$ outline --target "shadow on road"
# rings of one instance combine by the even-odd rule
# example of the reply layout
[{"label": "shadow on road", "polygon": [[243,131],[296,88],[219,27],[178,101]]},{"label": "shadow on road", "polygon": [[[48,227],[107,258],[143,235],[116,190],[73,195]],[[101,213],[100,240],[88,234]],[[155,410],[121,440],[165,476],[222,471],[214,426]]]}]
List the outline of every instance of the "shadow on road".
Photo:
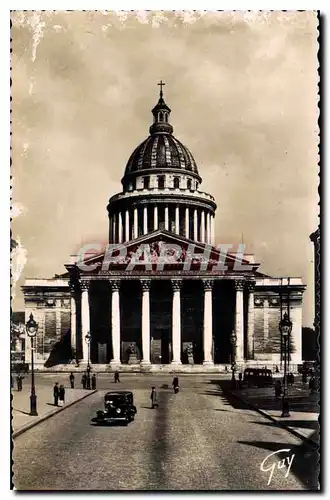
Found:
[{"label": "shadow on road", "polygon": [[[290,448],[291,452],[296,455],[291,468],[292,473],[310,490],[319,490],[320,477],[319,454],[315,448],[304,442],[300,445],[289,445],[285,443],[281,443],[264,441],[238,441],[239,443],[269,450],[270,452],[285,448]],[[246,410],[251,410],[251,407],[246,403],[232,396],[230,392],[231,388],[231,380],[212,380],[211,382],[217,385],[221,390],[221,400],[224,401],[235,409]],[[290,426],[294,427],[311,428],[313,429],[317,423],[309,420],[290,421]],[[280,423],[270,422],[255,421],[254,424],[269,427],[280,427]],[[278,409],[278,403],[274,400],[273,405],[274,409]],[[317,429],[310,438],[312,440],[316,437]],[[262,409],[270,410],[267,408],[262,405]]]},{"label": "shadow on road", "polygon": [[23,414],[28,415],[30,415],[30,412],[25,412],[25,411],[14,408],[11,410],[16,411]]},{"label": "shadow on road", "polygon": [[[319,480],[320,468],[318,463],[319,459],[319,455],[317,451],[310,448],[307,444],[297,445],[288,444],[284,442],[254,441],[238,441],[238,443],[267,450],[270,452],[274,452],[283,449],[290,449],[289,455],[294,454],[295,456],[292,464],[291,471],[301,482],[308,490],[319,491]],[[282,454],[279,459],[279,460],[283,458]]]}]

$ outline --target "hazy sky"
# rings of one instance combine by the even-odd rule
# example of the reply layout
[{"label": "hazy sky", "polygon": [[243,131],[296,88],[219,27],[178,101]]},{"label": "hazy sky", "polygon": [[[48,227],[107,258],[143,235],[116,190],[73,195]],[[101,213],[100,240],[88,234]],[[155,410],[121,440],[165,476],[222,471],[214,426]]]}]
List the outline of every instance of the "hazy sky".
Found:
[{"label": "hazy sky", "polygon": [[262,272],[276,276],[301,276],[306,284],[303,317],[305,327],[313,324],[313,246],[308,237],[318,225],[317,22],[316,13],[168,13],[112,13],[101,11],[97,12],[13,12],[12,43],[12,113],[13,237],[21,243],[19,262],[14,261],[14,276],[27,258],[15,291],[14,310],[22,310],[24,306],[20,288],[26,277],[49,277],[66,270],[63,266],[82,241],[106,241],[108,232],[107,204],[109,197],[121,190],[120,180],[131,152],[147,135],[152,116],[150,111],[158,99],[158,80],[165,81],[165,100],[172,110],[171,119],[175,136],[192,151],[203,179],[201,189],[215,196],[218,205],[215,222],[217,243],[239,243],[242,236],[249,252],[253,252]]}]

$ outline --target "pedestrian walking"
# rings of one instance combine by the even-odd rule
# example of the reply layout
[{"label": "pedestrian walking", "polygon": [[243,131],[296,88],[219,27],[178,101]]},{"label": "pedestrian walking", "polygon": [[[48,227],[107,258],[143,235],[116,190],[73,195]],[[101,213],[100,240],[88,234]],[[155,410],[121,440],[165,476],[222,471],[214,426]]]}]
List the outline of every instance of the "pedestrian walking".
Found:
[{"label": "pedestrian walking", "polygon": [[59,391],[58,382],[56,382],[53,389],[54,403],[55,406],[58,406],[59,395]]},{"label": "pedestrian walking", "polygon": [[288,377],[288,381],[291,387],[294,383],[294,376],[292,372],[290,372]]},{"label": "pedestrian walking", "polygon": [[310,394],[317,392],[317,380],[315,376],[313,374],[310,379],[309,384]]},{"label": "pedestrian walking", "polygon": [[17,382],[17,391],[22,391],[22,384],[23,376],[22,378],[21,374],[17,374],[16,380]]},{"label": "pedestrian walking", "polygon": [[277,364],[275,367],[275,373],[279,374],[277,373],[279,373],[279,369]]},{"label": "pedestrian walking", "polygon": [[281,382],[280,380],[276,380],[275,385],[275,398],[277,401],[280,397],[282,393],[282,387]]},{"label": "pedestrian walking", "polygon": [[92,376],[91,382],[92,384],[92,390],[96,390],[96,377],[95,372]]},{"label": "pedestrian walking", "polygon": [[176,376],[173,378],[173,382],[172,382],[174,393],[177,393],[179,390],[179,381],[177,376]]},{"label": "pedestrian walking", "polygon": [[81,382],[83,389],[86,389],[86,385],[87,377],[85,372],[82,376]]},{"label": "pedestrian walking", "polygon": [[239,382],[238,386],[239,384],[239,389],[241,389],[243,384],[243,376],[242,372],[240,372],[238,378],[239,376]]},{"label": "pedestrian walking", "polygon": [[120,382],[119,373],[119,372],[117,369],[114,374],[114,381],[115,383]]},{"label": "pedestrian walking", "polygon": [[151,401],[152,409],[153,409],[157,407],[158,409],[158,395],[154,386],[153,385],[150,397]]},{"label": "pedestrian walking", "polygon": [[304,370],[302,376],[302,381],[305,385],[307,382],[307,372],[308,371]]},{"label": "pedestrian walking", "polygon": [[72,390],[74,387],[74,385],[75,377],[73,373],[74,372],[71,372],[69,378],[70,383]]},{"label": "pedestrian walking", "polygon": [[60,385],[59,390],[59,400],[60,406],[63,406],[65,401],[65,390],[64,385]]}]

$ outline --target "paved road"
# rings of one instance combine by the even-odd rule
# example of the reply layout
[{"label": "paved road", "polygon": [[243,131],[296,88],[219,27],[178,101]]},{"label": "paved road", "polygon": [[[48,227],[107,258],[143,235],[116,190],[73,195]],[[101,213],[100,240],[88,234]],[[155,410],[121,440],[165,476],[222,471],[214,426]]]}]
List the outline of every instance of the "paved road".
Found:
[{"label": "paved road", "polygon": [[[135,421],[127,427],[101,427],[92,425],[90,420],[101,406],[104,389],[14,439],[14,487],[19,490],[233,490],[294,490],[315,489],[317,482],[315,467],[317,459],[316,453],[282,428],[272,425],[260,415],[247,409],[234,409],[207,377],[181,378],[181,392],[175,396],[170,389],[160,388],[160,409],[151,411],[149,397],[152,382],[159,388],[169,377],[127,377],[121,383],[120,389],[134,389],[135,401],[138,411]],[[268,487],[269,473],[260,471],[260,464],[271,452],[288,447],[295,455],[289,476],[285,478],[286,469],[275,470],[271,483]],[[100,378],[99,386],[116,386],[109,384],[107,378]]]}]

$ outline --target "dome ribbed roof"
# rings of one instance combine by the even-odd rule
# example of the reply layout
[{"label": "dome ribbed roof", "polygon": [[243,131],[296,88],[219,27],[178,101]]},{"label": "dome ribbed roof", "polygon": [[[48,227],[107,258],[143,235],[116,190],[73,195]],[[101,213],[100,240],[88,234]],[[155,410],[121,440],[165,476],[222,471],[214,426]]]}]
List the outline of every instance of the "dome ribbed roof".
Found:
[{"label": "dome ribbed roof", "polygon": [[179,141],[172,135],[173,131],[173,127],[168,121],[171,110],[164,101],[162,87],[165,84],[161,81],[158,85],[162,86],[158,102],[152,110],[153,118],[153,123],[149,128],[150,136],[135,149],[129,159],[126,167],[124,176],[139,172],[143,170],[158,169],[175,169],[187,171],[199,177],[197,166],[191,152]]},{"label": "dome ribbed roof", "polygon": [[179,141],[172,135],[168,133],[158,132],[150,136],[137,147],[129,158],[125,171],[125,175],[144,170],[151,169],[174,168],[180,170],[185,170],[198,175],[198,170],[194,159],[190,151]]}]

